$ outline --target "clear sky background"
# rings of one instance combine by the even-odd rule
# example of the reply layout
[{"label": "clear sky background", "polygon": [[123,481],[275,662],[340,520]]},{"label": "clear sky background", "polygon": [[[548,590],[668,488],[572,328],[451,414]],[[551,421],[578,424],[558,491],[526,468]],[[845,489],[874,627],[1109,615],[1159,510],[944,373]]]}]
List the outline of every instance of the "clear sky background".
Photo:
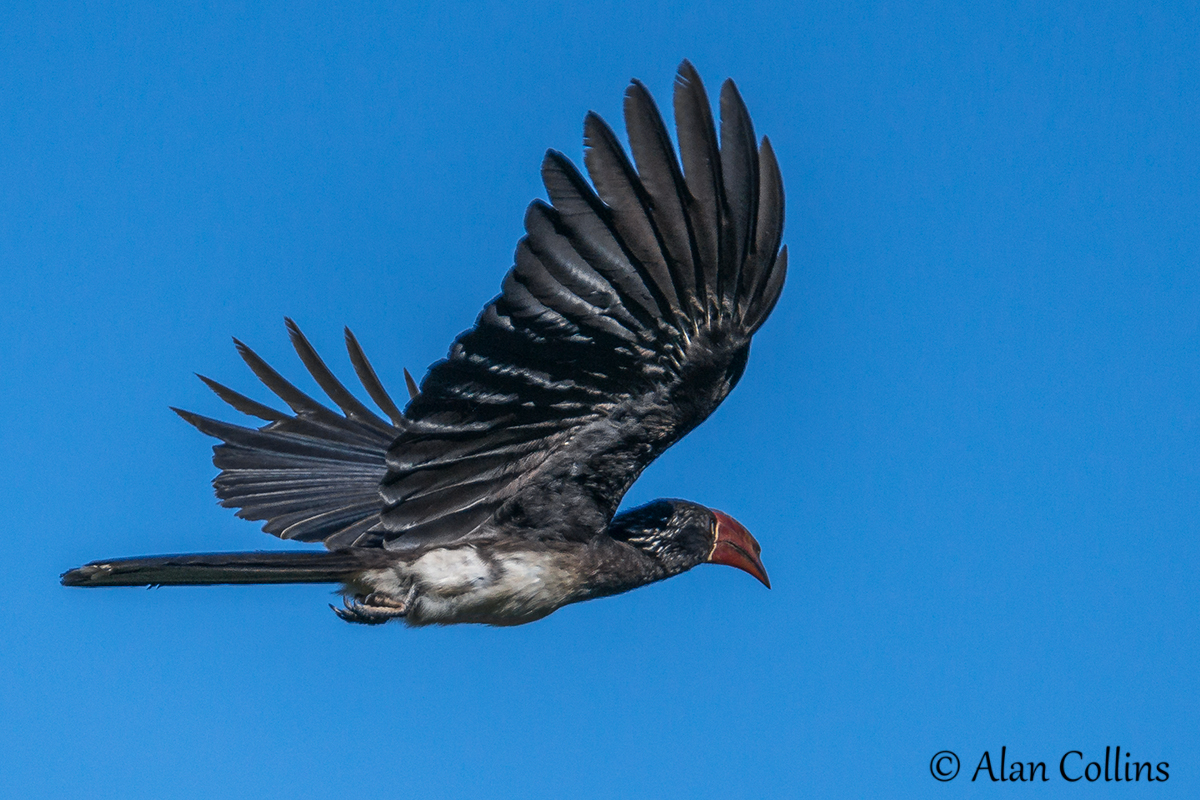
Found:
[{"label": "clear sky background", "polygon": [[[0,785],[10,797],[837,797],[1132,796],[1125,784],[1065,784],[1056,765],[1068,750],[1102,761],[1106,745],[1171,768],[1155,797],[1200,797],[1200,463],[1200,28],[1192,3],[758,3],[573,4],[112,3],[8,5],[0,13],[0,489],[5,511],[0,609]],[[687,56],[714,90],[731,75],[778,153],[786,183],[791,274],[780,305],[755,342],[746,377],[718,413],[645,473],[626,503],[679,495],[732,513],[761,540],[773,590],[734,570],[709,566],[618,598],[582,604],[520,629],[356,627],[335,619],[323,586],[87,591],[58,586],[61,571],[99,557],[286,547],[214,502],[210,442],[167,409],[227,414],[192,374],[196,370],[266,400],[229,342],[235,334],[306,388],[281,320],[293,316],[341,376],[351,377],[340,333],[349,324],[397,396],[405,366],[419,376],[500,287],[548,146],[580,159],[582,118],[592,108],[617,124],[627,79],[641,77],[667,109],[674,68]],[[1021,791],[968,781],[985,750],[998,762],[1002,745],[1010,761],[1047,761],[1051,782]],[[960,755],[963,774],[945,786],[930,777],[930,756],[943,749]]]}]

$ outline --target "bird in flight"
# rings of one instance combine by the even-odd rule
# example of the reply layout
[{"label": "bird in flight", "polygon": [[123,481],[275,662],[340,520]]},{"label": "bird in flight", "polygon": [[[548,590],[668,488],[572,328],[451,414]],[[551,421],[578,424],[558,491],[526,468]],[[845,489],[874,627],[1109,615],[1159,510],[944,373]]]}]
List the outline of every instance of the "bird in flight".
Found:
[{"label": "bird in flight", "polygon": [[261,428],[239,426],[176,409],[185,420],[221,442],[214,447],[215,487],[220,503],[283,539],[324,543],[327,551],[194,554],[96,561],[63,574],[67,587],[325,582],[342,585],[343,604],[333,609],[344,620],[372,625],[398,619],[412,625],[475,623],[503,626],[533,622],[568,604],[624,592],[711,562],[740,568],[770,587],[757,542],[741,524],[722,512],[680,499],[661,499],[617,515],[621,498],[647,465],[711,414],[743,376],[751,340],[780,297],[786,271],[787,247],[780,248],[785,203],[780,172],[768,139],[757,142],[748,112],[732,80],[723,83],[716,125],[706,91],[692,64],[683,61],[673,87],[679,159],[649,91],[635,79],[623,97],[631,161],[608,124],[591,112],[584,123],[586,179],[561,152],[548,151],[541,168],[549,203],[534,200],[502,291],[430,369],[419,387],[405,372],[410,399],[403,411],[392,401],[349,329],[345,342],[357,378],[386,419],[368,408],[334,376],[291,319],[286,326],[299,357],[338,412],[299,390],[239,341],[236,348],[251,370],[291,411],[279,411],[204,377],[204,382],[233,409],[266,422]]}]

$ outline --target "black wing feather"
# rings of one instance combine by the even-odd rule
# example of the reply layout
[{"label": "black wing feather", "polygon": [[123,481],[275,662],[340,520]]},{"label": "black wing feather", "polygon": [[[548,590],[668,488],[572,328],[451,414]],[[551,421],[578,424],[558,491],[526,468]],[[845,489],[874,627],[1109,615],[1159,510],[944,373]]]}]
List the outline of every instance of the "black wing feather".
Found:
[{"label": "black wing feather", "polygon": [[205,376],[197,374],[198,378],[219,397],[239,412],[250,416],[254,416],[265,421],[280,421],[288,419],[288,415],[271,407],[253,400]]},{"label": "black wing feather", "polygon": [[542,175],[552,206],[557,213],[559,226],[576,254],[608,282],[618,294],[621,310],[635,317],[643,329],[654,329],[665,315],[646,282],[638,272],[629,270],[629,259],[606,220],[610,216],[609,211],[574,165],[560,153],[550,150],[543,161]]},{"label": "black wing feather", "polygon": [[734,83],[726,79],[720,94],[721,123],[721,160],[726,199],[727,222],[726,229],[731,235],[728,253],[723,253],[722,271],[723,297],[728,297],[731,291],[738,297],[743,297],[746,291],[741,276],[747,265],[749,251],[753,241],[758,199],[758,158],[754,130],[746,107]]},{"label": "black wing feather", "polygon": [[291,319],[286,326],[299,358],[341,414],[297,389],[240,341],[237,350],[258,378],[294,412],[289,416],[205,378],[205,383],[233,408],[268,422],[261,428],[243,427],[180,411],[187,421],[223,442],[213,449],[220,501],[280,537],[323,542],[332,549],[366,545],[402,549],[505,536],[583,538],[603,528],[640,470],[713,411],[740,377],[751,338],[778,300],[786,272],[786,250],[779,250],[783,221],[783,189],[774,155],[766,139],[760,149],[742,99],[730,81],[720,91],[720,142],[703,83],[686,60],[676,77],[674,102],[679,158],[650,92],[635,80],[625,96],[625,112],[632,162],[605,121],[590,112],[585,121],[585,163],[592,184],[560,152],[548,151],[541,170],[550,203],[535,201],[529,208],[514,264],[497,296],[425,376],[419,390],[405,371],[411,400],[403,413],[392,400],[351,332],[344,331],[349,358],[366,392],[388,419],[376,415],[337,379]]},{"label": "black wing feather", "polygon": [[637,174],[612,130],[598,115],[590,112],[585,120],[585,164],[599,197],[607,207],[612,221],[610,226],[620,232],[620,238],[628,252],[626,264],[641,273],[648,289],[653,291],[661,309],[670,312],[670,320],[676,320],[682,311],[664,248],[652,221],[649,198]]},{"label": "black wing feather", "polygon": [[737,380],[751,336],[772,308],[784,281],[784,264],[777,256],[783,217],[783,190],[769,144],[760,152],[745,106],[732,82],[722,88],[720,145],[700,78],[686,61],[677,78],[675,103],[682,169],[650,94],[636,81],[625,97],[626,122],[636,170],[606,123],[593,113],[585,119],[585,162],[595,190],[559,152],[548,152],[542,171],[551,205],[535,201],[526,216],[526,232],[500,294],[453,345],[447,358],[433,365],[406,413],[405,428],[390,450],[382,493],[387,505],[378,532],[387,548],[401,549],[498,536],[588,537],[613,514],[625,490],[649,462],[713,411]]},{"label": "black wing feather", "polygon": [[293,320],[285,317],[285,324],[294,349],[314,379],[330,399],[341,408],[347,418],[390,432],[392,427],[354,397],[328,368]]},{"label": "black wing feather", "polygon": [[[398,426],[402,425],[403,415],[383,386],[353,333],[348,327],[344,329],[344,337],[349,356],[360,381],[376,405],[385,412],[394,425]],[[410,375],[405,371],[406,382],[411,390],[415,389]],[[411,392],[415,397],[415,391]]]},{"label": "black wing feather", "polygon": [[206,378],[200,379],[234,409],[269,422],[261,428],[244,427],[176,409],[178,414],[202,432],[223,441],[214,448],[213,462],[221,471],[213,483],[222,505],[239,509],[238,517],[264,521],[263,530],[286,539],[324,542],[331,550],[357,543],[377,544],[381,541],[368,532],[378,525],[382,503],[378,487],[386,472],[385,451],[400,432],[403,417],[387,395],[353,335],[346,331],[347,348],[354,367],[368,392],[395,424],[388,423],[360,402],[333,375],[292,320],[287,319],[287,329],[298,354],[318,384],[344,413],[338,414],[296,388],[241,342],[237,342],[238,352],[263,383],[293,409],[294,417],[284,414]]},{"label": "black wing feather", "polygon": [[[677,297],[695,304],[704,304],[703,275],[697,275],[695,245],[685,208],[690,196],[666,128],[651,96],[643,84],[634,80],[626,93],[625,112],[627,134],[642,186],[647,196],[650,215],[659,234],[663,255],[669,265]],[[694,309],[687,309],[689,316],[694,315]]]},{"label": "black wing feather", "polygon": [[706,288],[707,312],[711,319],[719,307],[718,268],[720,264],[721,210],[724,202],[720,155],[711,109],[702,81],[693,66],[685,59],[676,78],[674,104],[677,134],[683,168],[690,199],[688,206],[696,252],[696,268],[704,277],[697,279],[698,285]]}]

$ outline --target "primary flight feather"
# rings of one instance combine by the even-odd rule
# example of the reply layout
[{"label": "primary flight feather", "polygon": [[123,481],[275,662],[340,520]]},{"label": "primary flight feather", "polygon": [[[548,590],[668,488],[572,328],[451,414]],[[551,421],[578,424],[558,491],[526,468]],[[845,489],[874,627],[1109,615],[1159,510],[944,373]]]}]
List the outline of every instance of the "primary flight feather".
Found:
[{"label": "primary flight feather", "polygon": [[402,412],[383,387],[354,336],[346,330],[346,346],[357,377],[383,417],[365,405],[334,376],[291,319],[286,328],[302,362],[338,412],[297,389],[241,342],[237,350],[257,377],[290,408],[290,414],[259,403],[206,377],[201,379],[234,409],[268,423],[255,429],[176,410],[197,429],[222,441],[214,447],[215,489],[222,503],[281,538],[324,543],[329,552],[194,554],[98,561],[63,574],[67,586],[165,585],[243,583],[341,583],[346,597],[337,614],[348,621],[372,624],[400,618],[410,625],[473,623],[515,625],[539,619],[568,603],[619,593],[674,575],[706,562],[739,567],[769,586],[757,541],[729,515],[684,500],[660,500],[617,515],[620,499],[648,464],[713,412],[741,377],[751,341],[780,296],[786,272],[786,247],[780,248],[784,205],[781,175],[768,139],[757,142],[749,115],[732,80],[721,87],[718,131],[700,76],[686,60],[675,78],[674,111],[680,159],[648,90],[635,80],[626,91],[624,109],[632,162],[611,129],[593,112],[585,117],[585,164],[591,184],[562,153],[548,151],[541,169],[549,201],[530,204],[513,266],[496,297],[417,386],[405,373],[410,400]]}]

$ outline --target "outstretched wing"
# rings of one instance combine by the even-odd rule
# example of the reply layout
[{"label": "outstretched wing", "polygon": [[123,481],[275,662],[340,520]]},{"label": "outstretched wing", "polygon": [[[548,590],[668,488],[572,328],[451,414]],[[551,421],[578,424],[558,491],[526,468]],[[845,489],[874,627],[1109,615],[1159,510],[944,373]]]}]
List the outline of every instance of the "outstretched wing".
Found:
[{"label": "outstretched wing", "polygon": [[685,60],[676,78],[674,106],[682,169],[660,115],[644,85],[634,81],[625,95],[626,128],[634,160],[630,162],[612,130],[593,112],[585,120],[585,161],[594,189],[561,153],[549,152],[541,170],[551,203],[533,202],[526,215],[526,231],[500,295],[485,308],[473,328],[459,336],[446,359],[433,365],[397,426],[402,430],[388,451],[381,521],[356,542],[397,549],[455,542],[486,535],[587,536],[606,523],[642,469],[714,410],[742,375],[750,340],[779,299],[786,271],[786,248],[780,250],[784,202],[780,173],[768,140],[757,145],[750,118],[734,84],[727,80],[720,94],[720,144],[705,91],[694,68]]},{"label": "outstretched wing", "polygon": [[[353,334],[345,330],[346,347],[360,383],[388,419],[381,418],[362,403],[334,376],[295,324],[289,319],[286,324],[293,346],[315,381],[340,410],[340,414],[296,388],[245,345],[235,340],[240,355],[263,384],[292,409],[290,414],[266,406],[204,376],[200,379],[232,408],[268,423],[260,428],[243,427],[175,408],[182,417],[204,433],[222,440],[214,449],[213,463],[222,471],[212,483],[223,506],[237,508],[239,518],[264,521],[263,530],[283,538],[309,542],[323,541],[331,550],[352,544],[378,525],[383,504],[379,494],[379,483],[386,473],[385,453],[400,431],[403,415],[384,389]],[[406,371],[412,395],[415,390]]]}]

